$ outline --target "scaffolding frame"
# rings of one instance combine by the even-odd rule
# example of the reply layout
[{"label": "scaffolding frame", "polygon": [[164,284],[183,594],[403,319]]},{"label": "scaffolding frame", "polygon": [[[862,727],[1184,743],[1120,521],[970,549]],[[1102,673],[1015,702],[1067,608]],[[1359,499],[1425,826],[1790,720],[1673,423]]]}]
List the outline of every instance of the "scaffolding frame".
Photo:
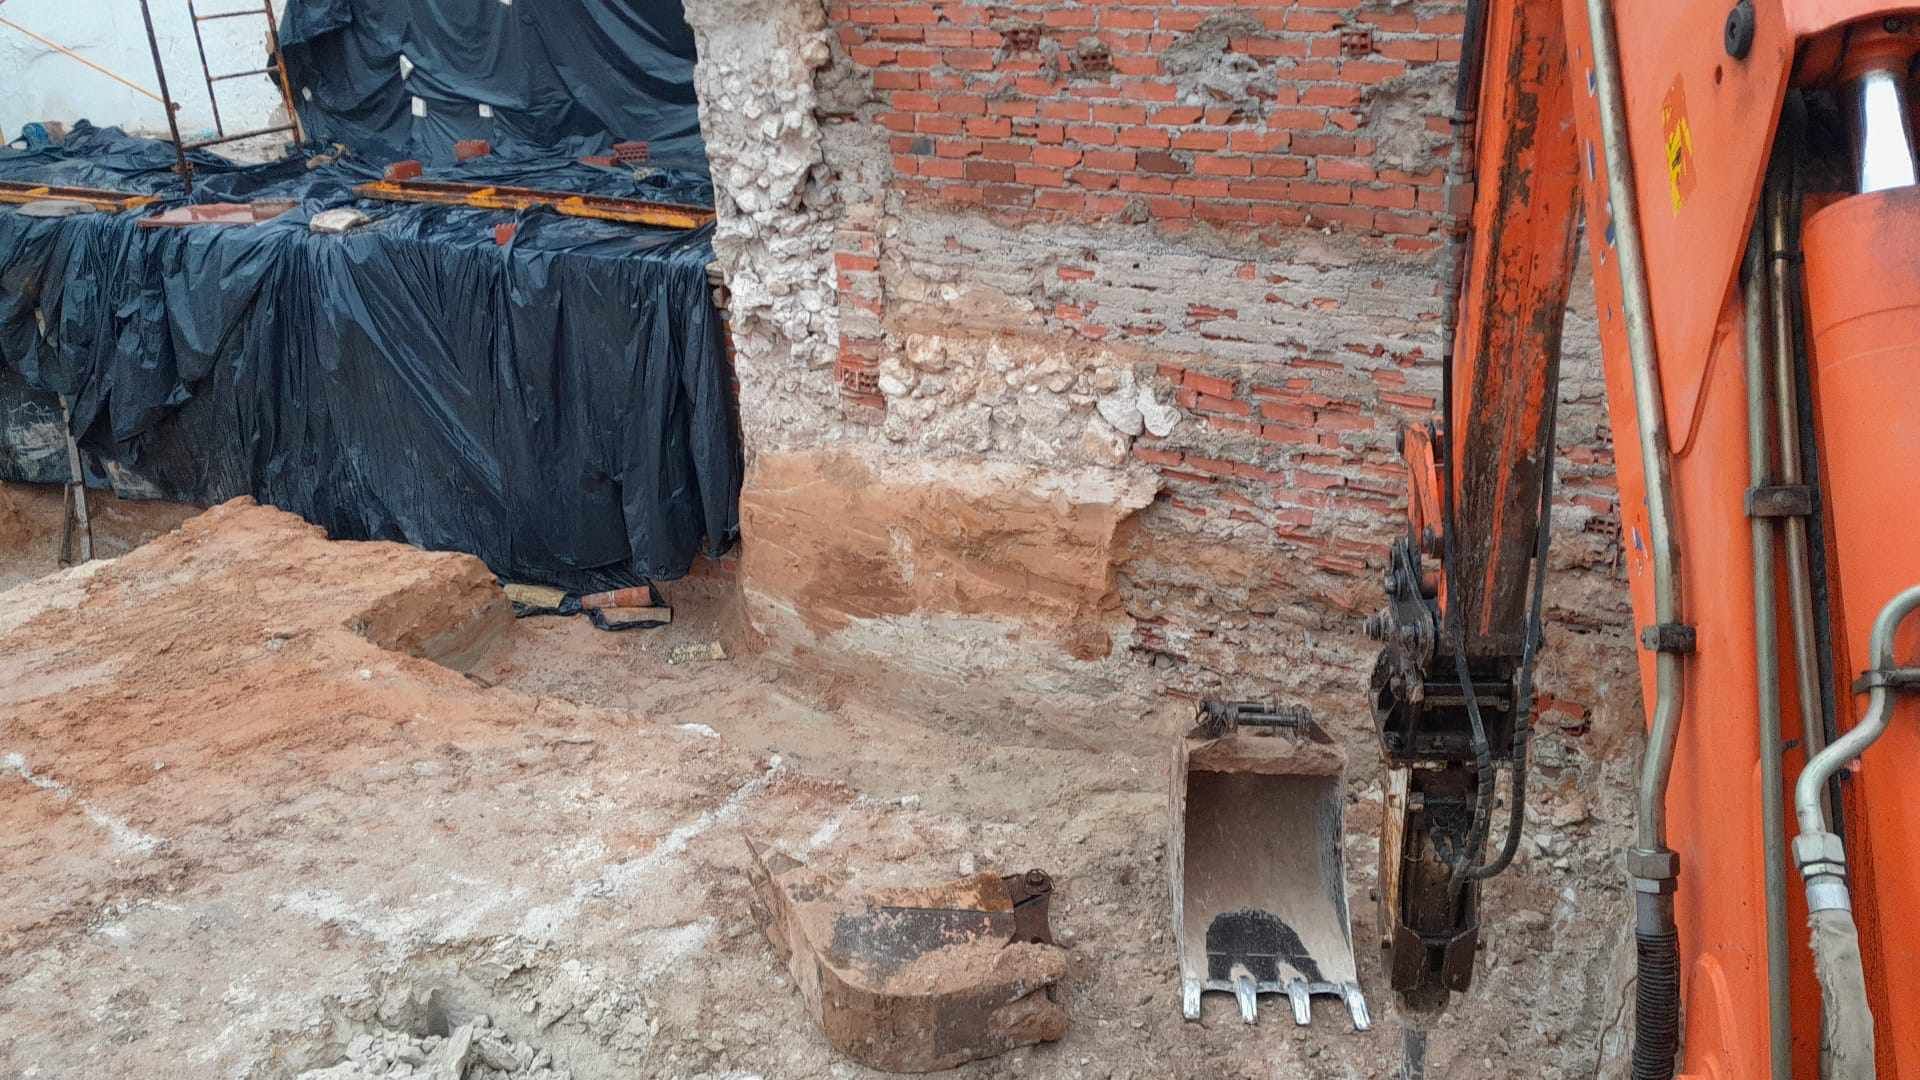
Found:
[{"label": "scaffolding frame", "polygon": [[[305,141],[287,74],[271,0],[260,0],[259,7],[243,7],[201,15],[194,0],[185,0],[193,28],[199,58],[214,121],[215,137],[188,142],[181,138],[177,114],[180,106],[171,94],[149,0],[139,0],[171,139],[176,150],[177,170],[190,194],[192,187],[192,167],[187,155],[192,150],[287,131],[295,147]],[[276,75],[288,123],[228,134],[220,114],[217,83],[235,79],[267,74]],[[216,75],[211,71],[201,27],[206,22],[240,18],[262,17],[266,21],[269,65],[265,67]]]}]

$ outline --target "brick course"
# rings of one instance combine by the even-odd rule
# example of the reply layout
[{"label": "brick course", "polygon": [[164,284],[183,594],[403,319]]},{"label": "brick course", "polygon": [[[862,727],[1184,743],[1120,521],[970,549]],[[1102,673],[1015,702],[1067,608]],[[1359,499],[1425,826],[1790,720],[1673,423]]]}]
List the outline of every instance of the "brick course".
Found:
[{"label": "brick course", "polygon": [[[1440,173],[1376,172],[1366,163],[1377,143],[1364,133],[1369,90],[1457,57],[1457,7],[1446,3],[1413,9],[1358,6],[1324,0],[1264,1],[1234,5],[1202,0],[1031,0],[994,4],[910,2],[831,4],[828,15],[851,61],[869,78],[884,109],[877,122],[902,136],[892,162],[901,189],[938,201],[1095,220],[1116,217],[1338,228],[1424,238],[1436,224],[1422,189],[1437,187]],[[1198,34],[1209,46],[1179,62],[1168,58]],[[1443,113],[1420,118],[1444,133]],[[1031,169],[1005,168],[1009,162],[1033,162]]]}]

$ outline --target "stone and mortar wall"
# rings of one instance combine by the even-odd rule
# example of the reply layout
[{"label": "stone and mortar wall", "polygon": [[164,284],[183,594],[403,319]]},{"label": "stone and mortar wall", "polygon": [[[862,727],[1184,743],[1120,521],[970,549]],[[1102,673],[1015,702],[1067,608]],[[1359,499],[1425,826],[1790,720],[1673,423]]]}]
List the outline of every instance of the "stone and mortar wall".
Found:
[{"label": "stone and mortar wall", "polygon": [[[688,0],[699,41],[703,118],[722,196],[718,254],[732,287],[743,426],[750,451],[741,582],[754,620],[775,647],[824,661],[884,662],[963,680],[977,675],[1073,690],[1134,683],[1181,695],[1353,692],[1373,653],[1359,632],[1405,498],[1394,438],[1402,424],[1427,418],[1438,393],[1439,241],[1434,232],[1459,13],[1456,4],[1353,4],[1351,0],[954,3]],[[1637,718],[1605,412],[1586,291],[1570,312],[1544,714],[1571,739],[1622,747]]]}]

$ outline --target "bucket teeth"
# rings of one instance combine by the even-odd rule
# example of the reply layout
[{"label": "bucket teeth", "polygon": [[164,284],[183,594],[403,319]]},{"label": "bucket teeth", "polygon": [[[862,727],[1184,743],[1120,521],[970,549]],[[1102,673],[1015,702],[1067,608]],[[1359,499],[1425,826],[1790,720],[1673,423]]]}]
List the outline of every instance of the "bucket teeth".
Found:
[{"label": "bucket teeth", "polygon": [[1350,1014],[1354,1030],[1362,1032],[1370,1030],[1371,1026],[1370,1012],[1360,988],[1357,983],[1346,983],[1342,989]]},{"label": "bucket teeth", "polygon": [[1258,1002],[1256,985],[1250,975],[1242,969],[1236,971],[1232,979],[1233,987],[1243,1021],[1248,1024],[1256,1024],[1258,1016]]},{"label": "bucket teeth", "polygon": [[1176,747],[1169,849],[1175,934],[1180,962],[1182,1016],[1200,1020],[1205,992],[1232,993],[1243,1022],[1258,1023],[1260,994],[1284,994],[1297,1025],[1312,1024],[1314,995],[1344,1000],[1356,1030],[1367,1030],[1371,1021],[1357,981],[1346,891],[1342,821],[1346,794],[1339,746],[1303,713],[1269,706],[1214,709]]}]

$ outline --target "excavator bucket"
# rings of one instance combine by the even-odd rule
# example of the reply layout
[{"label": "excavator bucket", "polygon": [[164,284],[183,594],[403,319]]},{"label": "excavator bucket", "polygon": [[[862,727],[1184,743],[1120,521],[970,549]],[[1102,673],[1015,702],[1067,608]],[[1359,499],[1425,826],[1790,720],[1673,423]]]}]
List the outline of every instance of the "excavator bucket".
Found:
[{"label": "excavator bucket", "polygon": [[1197,1020],[1204,991],[1233,992],[1246,1023],[1256,1022],[1260,994],[1287,994],[1297,1024],[1311,1024],[1313,995],[1337,996],[1346,1003],[1355,1030],[1367,1030],[1371,1019],[1357,980],[1346,893],[1343,850],[1344,754],[1303,709],[1281,709],[1264,703],[1206,703],[1199,722],[1178,744],[1173,772],[1170,874],[1185,1019]]}]

